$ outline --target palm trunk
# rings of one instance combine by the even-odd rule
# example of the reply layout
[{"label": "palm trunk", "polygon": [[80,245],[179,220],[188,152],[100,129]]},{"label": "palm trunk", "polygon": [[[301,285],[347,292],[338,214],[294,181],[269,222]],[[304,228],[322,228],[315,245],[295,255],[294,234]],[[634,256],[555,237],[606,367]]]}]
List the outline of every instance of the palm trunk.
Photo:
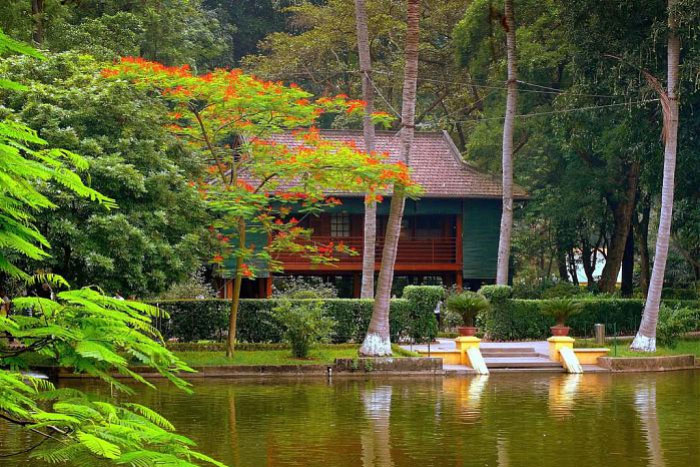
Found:
[{"label": "palm trunk", "polygon": [[516,55],[515,28],[512,0],[505,0],[505,24],[507,44],[507,64],[508,72],[506,110],[503,131],[502,160],[502,215],[501,219],[496,284],[501,285],[508,285],[510,251],[511,247],[511,238],[513,218],[513,137],[517,100],[517,78]]},{"label": "palm trunk", "polygon": [[669,27],[668,48],[667,94],[660,90],[664,117],[664,126],[665,146],[663,180],[660,219],[653,267],[647,299],[640,327],[636,336],[631,345],[631,349],[642,351],[653,352],[656,348],[656,331],[670,238],[674,192],[674,181],[676,161],[677,137],[679,120],[676,90],[679,69],[680,41],[676,34],[677,26],[672,10],[678,0],[668,0],[668,23]]},{"label": "palm trunk", "polygon": [[[240,298],[243,276],[242,270],[243,264],[243,259],[239,256],[236,261],[236,274],[232,294],[232,298],[229,317],[229,326],[227,339],[226,358],[232,358],[234,353],[235,345],[237,322],[237,316],[240,304]],[[241,249],[245,249],[246,231],[245,221],[241,219],[238,224],[239,244]]]},{"label": "palm trunk", "polygon": [[[373,110],[373,97],[371,77],[371,58],[370,54],[367,13],[364,0],[355,0],[357,31],[358,50],[360,69],[362,76],[362,89],[363,99],[366,103],[363,121],[363,129],[365,149],[368,153],[374,151],[375,130],[371,118]],[[374,294],[375,253],[376,245],[376,202],[368,199],[365,204],[363,248],[362,277],[361,298],[373,298]]]},{"label": "palm trunk", "polygon": [[[404,189],[400,186],[394,186],[394,191],[392,196],[382,258],[372,316],[366,337],[359,351],[360,355],[371,356],[385,356],[392,355],[389,328],[389,314],[390,300],[394,271],[405,201]],[[409,156],[414,136],[415,109],[418,68],[418,55],[420,4],[420,0],[408,0],[405,62],[402,110],[402,127],[400,135],[400,159],[409,166],[410,160]]]}]

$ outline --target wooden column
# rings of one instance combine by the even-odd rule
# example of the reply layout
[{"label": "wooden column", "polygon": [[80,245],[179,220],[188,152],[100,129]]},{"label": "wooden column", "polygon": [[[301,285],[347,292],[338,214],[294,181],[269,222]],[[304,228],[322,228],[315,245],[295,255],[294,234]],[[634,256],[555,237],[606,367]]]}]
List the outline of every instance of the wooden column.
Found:
[{"label": "wooden column", "polygon": [[273,279],[271,275],[269,277],[265,279],[265,298],[269,298],[272,296],[273,286]]}]

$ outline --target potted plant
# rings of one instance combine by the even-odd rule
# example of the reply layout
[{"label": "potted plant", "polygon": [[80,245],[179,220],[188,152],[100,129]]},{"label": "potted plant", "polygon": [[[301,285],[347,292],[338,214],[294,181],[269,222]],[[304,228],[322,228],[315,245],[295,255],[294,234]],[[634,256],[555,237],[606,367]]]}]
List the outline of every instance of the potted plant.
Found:
[{"label": "potted plant", "polygon": [[489,302],[484,296],[474,292],[462,292],[462,293],[450,296],[446,303],[448,310],[459,314],[462,318],[463,326],[458,326],[458,331],[461,336],[472,336],[476,334],[475,320],[477,315],[489,307]]},{"label": "potted plant", "polygon": [[569,298],[561,298],[559,299],[552,299],[545,302],[542,306],[542,313],[552,316],[555,320],[556,324],[550,328],[553,336],[568,336],[570,329],[566,324],[567,319],[581,311],[581,304]]}]

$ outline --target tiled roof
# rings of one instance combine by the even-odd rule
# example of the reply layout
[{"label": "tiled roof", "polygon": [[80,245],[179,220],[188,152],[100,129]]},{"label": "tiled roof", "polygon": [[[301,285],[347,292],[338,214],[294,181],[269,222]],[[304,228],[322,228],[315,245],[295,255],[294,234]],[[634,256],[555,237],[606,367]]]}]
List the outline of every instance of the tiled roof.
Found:
[{"label": "tiled roof", "polygon": [[[412,170],[412,177],[423,187],[424,193],[421,197],[444,198],[501,198],[502,194],[500,177],[483,173],[465,163],[447,132],[416,132],[410,156],[409,166]],[[396,132],[376,131],[375,148],[378,153],[388,153],[390,162],[399,161],[399,136]],[[359,149],[364,149],[363,133],[359,130],[321,130],[321,136],[326,139],[337,141],[353,141]],[[289,133],[282,133],[268,139],[291,146],[301,144]],[[520,187],[514,186],[514,199],[525,199],[529,195]]]}]

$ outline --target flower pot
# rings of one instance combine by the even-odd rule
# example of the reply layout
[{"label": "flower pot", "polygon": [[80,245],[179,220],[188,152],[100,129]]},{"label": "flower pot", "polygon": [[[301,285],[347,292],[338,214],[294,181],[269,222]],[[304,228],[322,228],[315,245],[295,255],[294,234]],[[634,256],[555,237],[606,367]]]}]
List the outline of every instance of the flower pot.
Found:
[{"label": "flower pot", "polygon": [[468,326],[459,326],[458,329],[459,335],[464,337],[473,336],[476,334],[477,329],[476,327]]},{"label": "flower pot", "polygon": [[568,336],[570,329],[570,327],[561,325],[558,325],[550,327],[551,332],[553,336]]}]

